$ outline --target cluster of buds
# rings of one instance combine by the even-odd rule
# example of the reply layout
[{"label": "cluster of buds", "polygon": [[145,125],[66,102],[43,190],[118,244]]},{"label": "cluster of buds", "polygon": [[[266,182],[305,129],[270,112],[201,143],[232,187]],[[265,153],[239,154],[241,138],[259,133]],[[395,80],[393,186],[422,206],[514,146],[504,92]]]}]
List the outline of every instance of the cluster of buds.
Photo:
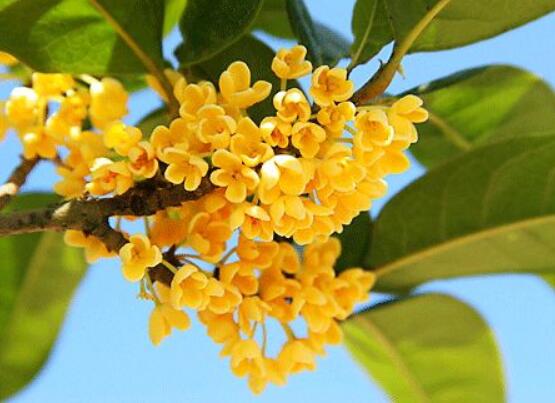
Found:
[{"label": "cluster of buds", "polygon": [[[194,192],[205,182],[211,190],[197,199],[160,211],[145,219],[145,234],[125,235],[128,241],[119,251],[124,277],[140,285],[140,295],[156,304],[150,318],[149,335],[156,345],[175,328],[183,330],[191,325],[185,309],[195,310],[213,340],[223,345],[222,355],[230,357],[231,369],[237,376],[248,376],[250,388],[258,394],[269,381],[282,386],[289,374],[315,368],[315,356],[324,353],[324,346],[341,342],[340,321],[351,315],[356,304],[366,301],[374,280],[373,274],[356,267],[336,274],[334,266],[341,249],[338,239],[329,236],[342,231],[357,215],[370,209],[372,201],[386,194],[385,175],[402,172],[410,166],[405,150],[418,139],[415,124],[427,120],[420,98],[411,95],[383,104],[357,106],[348,100],[353,96],[353,84],[344,68],[317,67],[314,72],[303,45],[278,51],[271,68],[281,82],[281,89],[273,95],[274,114],[256,122],[249,116],[249,108],[271,96],[273,86],[267,81],[252,82],[249,66],[240,60],[231,64],[220,76],[218,86],[206,81],[192,83],[175,71],[166,72],[180,106],[178,118],[147,133],[121,122],[127,111],[127,95],[120,83],[112,79],[33,73],[31,87],[15,88],[5,105],[5,121],[19,133],[26,158],[40,157],[54,160],[62,178],[53,189],[67,199],[125,193],[139,181],[154,178]],[[112,255],[101,240],[72,229],[65,236],[67,244],[84,247],[89,261]],[[275,356],[268,354],[266,322],[271,318],[282,326],[286,341]],[[152,280],[149,271],[161,265],[173,275],[170,285]],[[313,105],[300,88],[289,87],[293,80],[312,73],[309,92]],[[56,112],[48,113],[51,102],[59,102]],[[152,88],[161,91],[160,83],[150,78]],[[61,159],[60,147],[69,150]]]}]

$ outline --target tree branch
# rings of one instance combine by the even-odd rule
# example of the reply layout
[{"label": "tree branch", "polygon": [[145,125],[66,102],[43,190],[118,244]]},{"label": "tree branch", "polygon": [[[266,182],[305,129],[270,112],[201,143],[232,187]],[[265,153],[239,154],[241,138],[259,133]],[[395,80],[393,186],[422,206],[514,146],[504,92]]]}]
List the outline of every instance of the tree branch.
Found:
[{"label": "tree branch", "polygon": [[8,204],[13,196],[17,193],[26,180],[29,174],[34,168],[40,160],[39,158],[25,159],[22,157],[19,165],[14,170],[4,185],[0,186],[0,210],[4,209]]}]

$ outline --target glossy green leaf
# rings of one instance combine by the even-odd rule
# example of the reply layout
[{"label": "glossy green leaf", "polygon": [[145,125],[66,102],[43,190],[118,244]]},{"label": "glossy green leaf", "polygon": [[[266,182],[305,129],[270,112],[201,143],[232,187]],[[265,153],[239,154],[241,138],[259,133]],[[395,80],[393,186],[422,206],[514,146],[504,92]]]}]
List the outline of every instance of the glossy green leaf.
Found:
[{"label": "glossy green leaf", "polygon": [[286,0],[285,2],[290,24],[295,35],[298,39],[300,44],[304,45],[307,49],[307,59],[311,61],[315,67],[323,64],[323,58],[322,43],[319,37],[313,20],[303,0]]},{"label": "glossy green leaf", "polygon": [[254,23],[253,28],[262,30],[272,35],[283,38],[292,39],[295,37],[290,25],[286,10],[285,1],[287,0],[264,0],[262,8]]},{"label": "glossy green leaf", "polygon": [[552,88],[540,78],[533,74],[515,67],[499,65],[467,70],[409,91],[417,94],[424,100],[426,109],[430,110],[430,120],[425,124],[419,125],[420,140],[411,150],[418,159],[430,168],[434,166],[482,144],[510,137],[542,135],[551,133],[555,134],[555,94]]},{"label": "glossy green leaf", "polygon": [[149,139],[152,132],[157,126],[161,125],[168,126],[170,122],[167,109],[168,108],[162,107],[154,110],[145,116],[138,122],[137,126],[142,132],[144,137]]},{"label": "glossy green leaf", "polygon": [[426,403],[430,402],[461,403],[500,403],[505,401],[503,376],[499,352],[493,335],[486,322],[474,309],[453,297],[437,294],[427,294],[382,304],[355,315],[343,323],[346,345],[355,358],[385,390],[394,402]]},{"label": "glossy green leaf", "polygon": [[343,58],[348,57],[350,52],[351,44],[345,37],[326,26],[316,21],[315,24],[316,34],[321,45],[322,57],[323,64],[334,66]]},{"label": "glossy green leaf", "polygon": [[165,7],[164,20],[163,31],[164,35],[169,34],[177,24],[187,4],[187,0],[165,0]]},{"label": "glossy green leaf", "polygon": [[176,55],[182,66],[187,66],[205,61],[213,57],[235,43],[249,31],[262,6],[262,0],[244,0],[240,1],[230,0],[189,0],[179,24],[184,40],[183,44],[176,50]]},{"label": "glossy green leaf", "polygon": [[515,138],[481,147],[434,169],[396,195],[383,209],[375,222],[371,252],[367,259],[367,266],[376,269],[379,274],[377,289],[383,291],[402,292],[428,281],[453,277],[512,272],[546,274],[555,272],[555,135],[542,137]]},{"label": "glossy green leaf", "polygon": [[[478,0],[452,0],[429,25],[411,47],[411,52],[424,51],[434,51],[462,46],[492,37],[536,19],[555,10],[555,0],[532,0],[520,1],[492,0],[488,1]],[[357,0],[354,11],[353,22],[353,32],[355,36],[355,44],[363,42],[366,44],[357,63],[363,63],[379,52],[381,48],[393,40],[400,40],[406,37],[408,33],[440,0],[378,0],[377,10],[370,32],[366,34],[370,12],[375,0]],[[364,41],[364,37],[370,38]]]},{"label": "glossy green leaf", "polygon": [[371,242],[372,224],[371,218],[367,212],[363,212],[352,221],[348,226],[344,227],[343,232],[336,235],[341,242],[342,248],[342,252],[335,266],[335,270],[339,272],[351,267],[363,267],[365,263],[364,259],[370,247]]},{"label": "glossy green leaf", "polygon": [[217,85],[221,72],[225,70],[231,63],[237,60],[241,60],[245,62],[249,65],[252,75],[253,82],[257,80],[264,80],[269,81],[272,85],[272,94],[264,101],[251,107],[248,112],[253,119],[258,122],[265,116],[276,114],[272,104],[273,95],[279,90],[279,79],[275,76],[271,70],[271,66],[272,60],[275,54],[273,50],[259,40],[250,35],[244,37],[238,42],[208,61],[194,66],[193,71],[195,75],[201,78],[210,80]]},{"label": "glossy green leaf", "polygon": [[136,74],[146,72],[145,61],[155,66],[163,66],[161,46],[164,0],[141,1],[136,0],[0,0],[0,49],[11,53],[34,69],[45,72],[57,72],[99,74]]},{"label": "glossy green leaf", "polygon": [[355,4],[351,25],[351,29],[354,37],[354,42],[351,48],[351,62],[350,66],[353,68],[360,64],[363,64],[370,59],[386,44],[392,40],[388,20],[383,18],[385,14],[383,1],[377,0],[358,0]]},{"label": "glossy green leaf", "polygon": [[[85,271],[86,266],[81,250],[65,246],[62,234],[54,233],[21,235],[0,239],[0,276],[3,280],[0,284],[0,399],[4,399],[17,391],[30,382],[44,364],[55,341],[74,291]],[[17,197],[11,205],[19,209],[39,207],[57,200],[57,196],[42,194],[28,194]]]}]

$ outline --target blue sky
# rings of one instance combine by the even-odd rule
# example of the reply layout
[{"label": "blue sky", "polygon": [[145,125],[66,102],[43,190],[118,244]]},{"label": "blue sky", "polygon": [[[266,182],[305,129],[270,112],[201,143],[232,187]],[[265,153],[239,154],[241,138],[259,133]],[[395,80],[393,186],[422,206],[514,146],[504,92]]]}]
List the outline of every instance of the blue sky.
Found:
[{"label": "blue sky", "polygon": [[[109,260],[93,265],[77,291],[59,339],[48,363],[33,384],[10,401],[17,403],[40,401],[73,402],[168,402],[172,401],[203,402],[298,402],[317,401],[322,403],[342,401],[359,402],[388,402],[387,397],[350,358],[342,347],[332,348],[326,358],[320,360],[318,369],[314,372],[292,377],[285,388],[270,387],[261,397],[253,398],[243,381],[230,375],[227,361],[218,358],[218,347],[207,338],[203,327],[197,323],[187,333],[176,333],[157,348],[151,347],[147,335],[147,321],[151,306],[135,299],[136,288],[123,280],[116,260]],[[555,401],[553,378],[555,370],[555,301],[553,290],[533,276],[506,275],[436,282],[422,287],[419,291],[436,291],[449,293],[475,306],[490,324],[495,333],[503,354],[509,401],[514,403]],[[533,71],[555,86],[555,43],[550,39],[555,31],[555,13],[496,38],[468,47],[431,54],[419,54],[408,57],[404,63],[406,79],[397,78],[390,90],[397,92],[465,68],[494,63],[512,64]],[[328,24],[349,37],[352,1],[313,0],[307,2],[317,19]],[[0,168],[0,179],[5,178],[18,157],[19,148],[13,134],[0,148],[3,162]],[[131,123],[152,108],[156,97],[143,91],[132,99],[130,109],[134,112],[129,118]],[[47,189],[53,178],[53,170],[45,167],[32,174],[27,189]],[[409,173],[390,179],[390,196],[423,173],[422,168],[415,164]],[[376,62],[356,70],[352,76],[359,86],[376,69]],[[9,85],[1,84],[0,95],[3,99],[10,89]],[[168,40],[168,50],[178,40],[177,34]],[[383,204],[376,203],[374,213]],[[273,41],[273,47],[283,43]]]}]

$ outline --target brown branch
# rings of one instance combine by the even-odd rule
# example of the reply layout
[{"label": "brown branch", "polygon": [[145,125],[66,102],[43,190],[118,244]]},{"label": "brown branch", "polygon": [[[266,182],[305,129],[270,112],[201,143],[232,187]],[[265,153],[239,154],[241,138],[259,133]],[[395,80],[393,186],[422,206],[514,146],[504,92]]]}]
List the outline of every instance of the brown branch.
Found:
[{"label": "brown branch", "polygon": [[4,185],[0,186],[0,210],[6,207],[12,198],[19,190],[26,180],[29,174],[35,167],[39,161],[39,158],[25,159],[22,157],[19,165],[14,170]]}]

